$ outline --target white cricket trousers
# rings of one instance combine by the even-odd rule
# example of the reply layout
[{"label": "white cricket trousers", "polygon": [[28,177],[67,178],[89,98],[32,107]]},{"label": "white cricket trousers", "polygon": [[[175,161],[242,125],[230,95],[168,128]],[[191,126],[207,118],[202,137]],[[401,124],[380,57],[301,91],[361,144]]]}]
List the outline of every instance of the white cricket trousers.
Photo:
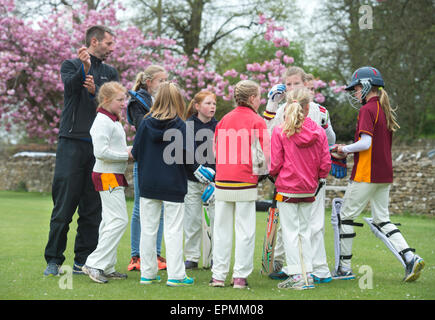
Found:
[{"label": "white cricket trousers", "polygon": [[[202,183],[188,180],[188,192],[185,197],[184,208],[184,251],[186,260],[191,261],[198,262],[201,256],[202,225],[202,221],[204,216],[201,197],[205,189],[206,185]],[[213,230],[214,222],[214,212],[215,210],[214,201],[209,203],[209,211],[208,211],[210,218],[211,230]]]},{"label": "white cricket trousers", "polygon": [[286,274],[291,275],[307,273],[313,272],[312,263],[311,234],[311,229],[310,225],[312,212],[313,203],[292,203],[278,202],[277,205],[279,212],[280,221],[282,229],[282,235],[287,265],[282,269]]},{"label": "white cricket trousers", "polygon": [[157,275],[158,270],[157,257],[155,246],[160,220],[162,203],[164,207],[164,235],[166,254],[167,271],[168,279],[175,280],[183,280],[186,276],[183,258],[183,225],[184,203],[173,202],[151,199],[140,197],[140,212],[141,234],[140,241],[141,277],[149,279],[154,279]]},{"label": "white cricket trousers", "polygon": [[99,237],[97,247],[88,257],[85,264],[90,267],[102,270],[104,273],[109,274],[115,271],[115,267],[117,260],[117,248],[122,237],[127,227],[128,221],[128,217],[124,189],[124,187],[117,187],[109,191],[100,191],[99,194],[101,199],[102,209],[102,219],[99,228]]},{"label": "white cricket trousers", "polygon": [[[311,220],[310,224],[311,234],[312,260],[313,274],[320,278],[327,278],[331,276],[327,261],[324,237],[325,231],[325,199],[326,189],[324,185],[320,190],[314,202],[313,201]],[[285,255],[282,238],[281,225],[278,227],[274,259],[281,262],[285,261]]]},{"label": "white cricket trousers", "polygon": [[246,278],[253,272],[253,264],[255,245],[256,217],[255,201],[233,202],[215,200],[215,217],[213,235],[213,256],[212,277],[217,280],[224,281],[229,273],[230,264],[232,252],[233,230],[235,230],[235,257],[233,271],[233,278]]},{"label": "white cricket trousers", "polygon": [[[358,182],[352,181],[347,187],[343,200],[343,204],[340,213],[340,217],[341,221],[346,220],[355,220],[370,202],[372,216],[374,225],[390,221],[388,206],[389,206],[389,195],[391,184]],[[406,241],[400,232],[392,234],[389,240],[398,253],[399,252],[409,247]],[[340,247],[341,255],[351,255],[352,251],[353,238],[342,238],[340,241]],[[354,233],[354,226],[341,223],[340,230],[340,234],[350,234]],[[387,224],[380,230],[386,234],[397,228],[394,224]],[[340,266],[351,269],[351,259],[343,259]]]}]

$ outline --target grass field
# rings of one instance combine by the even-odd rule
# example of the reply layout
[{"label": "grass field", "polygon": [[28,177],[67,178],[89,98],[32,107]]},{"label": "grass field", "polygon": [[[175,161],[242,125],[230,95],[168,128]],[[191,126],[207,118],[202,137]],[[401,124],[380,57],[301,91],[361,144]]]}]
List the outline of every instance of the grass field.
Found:
[{"label": "grass field", "polygon": [[[69,283],[65,277],[52,277],[46,278],[42,275],[46,265],[43,255],[49,231],[49,221],[52,208],[51,196],[46,194],[0,191],[0,241],[1,245],[0,264],[0,300],[112,300],[140,299],[151,300],[255,300],[385,300],[435,300],[435,219],[415,216],[393,216],[392,221],[401,223],[400,229],[411,246],[417,248],[417,253],[425,259],[426,265],[420,278],[415,283],[402,283],[404,272],[402,266],[381,242],[373,236],[368,227],[356,228],[357,237],[354,243],[353,269],[358,279],[351,281],[333,281],[328,284],[318,284],[314,290],[298,291],[277,289],[278,282],[260,275],[261,255],[266,216],[264,212],[257,212],[257,229],[254,271],[248,279],[250,286],[249,290],[236,290],[229,286],[224,288],[215,288],[207,287],[212,271],[200,269],[186,272],[196,280],[192,287],[170,288],[165,285],[166,277],[165,271],[160,271],[162,282],[151,286],[139,285],[140,272],[128,272],[129,277],[126,281],[114,280],[104,285],[92,282],[87,276],[74,275]],[[117,270],[125,272],[130,258],[130,232],[128,227],[119,246]],[[334,266],[332,231],[330,223],[330,211],[326,217],[326,247],[330,269]],[[77,214],[69,230],[65,266],[72,266],[74,242]],[[368,275],[367,270],[372,270],[372,282],[366,280]],[[131,213],[132,201],[128,201],[129,214]],[[357,221],[363,221],[361,216]]]}]

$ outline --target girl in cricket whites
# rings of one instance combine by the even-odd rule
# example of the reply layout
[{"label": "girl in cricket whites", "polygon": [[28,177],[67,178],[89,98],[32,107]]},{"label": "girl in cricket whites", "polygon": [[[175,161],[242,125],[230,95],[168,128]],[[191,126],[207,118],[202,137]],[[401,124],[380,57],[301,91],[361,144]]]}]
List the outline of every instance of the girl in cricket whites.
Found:
[{"label": "girl in cricket whites", "polygon": [[258,177],[262,167],[260,160],[262,158],[267,171],[269,158],[270,140],[265,122],[257,113],[261,99],[260,86],[255,82],[248,80],[244,80],[237,83],[234,89],[234,97],[236,108],[224,116],[216,126],[215,137],[216,165],[215,216],[213,235],[213,260],[211,286],[216,287],[223,287],[230,268],[233,232],[235,228],[235,259],[232,278],[233,288],[243,289],[248,287],[247,278],[253,270],[253,264],[255,244],[256,218],[256,206]]},{"label": "girl in cricket whites", "polygon": [[355,108],[359,108],[354,144],[338,146],[338,153],[344,156],[350,153],[354,153],[354,164],[350,179],[339,214],[339,221],[340,243],[335,245],[340,249],[338,265],[333,278],[342,279],[351,279],[355,278],[351,268],[352,244],[355,234],[353,230],[354,221],[370,201],[371,206],[373,231],[378,231],[378,235],[396,256],[402,258],[405,269],[404,282],[415,281],[419,276],[425,264],[423,259],[413,252],[396,226],[390,220],[388,208],[390,187],[393,181],[393,174],[391,150],[393,133],[399,128],[394,111],[391,107],[387,93],[384,88],[384,81],[378,69],[367,66],[356,70],[352,76],[351,82],[345,89],[350,92],[349,101]]},{"label": "girl in cricket whites", "polygon": [[277,206],[279,211],[286,262],[284,271],[289,277],[278,285],[279,288],[304,289],[314,288],[313,279],[310,274],[313,270],[311,236],[312,212],[316,194],[321,180],[326,179],[331,167],[329,148],[325,131],[307,116],[309,111],[310,93],[306,88],[297,88],[288,92],[286,98],[287,102],[284,108],[284,120],[282,124],[275,127],[272,134],[270,175],[276,177],[275,181]]},{"label": "girl in cricket whites", "polygon": [[[205,165],[215,170],[215,161],[213,151],[213,138],[217,121],[214,117],[216,110],[216,95],[212,92],[204,90],[196,94],[191,101],[188,107],[186,117],[186,126],[192,133],[195,138],[195,153],[198,153],[197,158],[198,163]],[[198,263],[201,256],[202,223],[203,215],[202,196],[205,190],[205,185],[197,180],[192,173],[187,172],[188,184],[188,191],[185,198],[184,229],[185,240],[184,247],[186,269],[194,269],[198,267]],[[214,216],[214,201],[210,200],[208,206],[208,214],[211,221],[211,229],[212,231]],[[209,251],[202,254],[210,255]],[[203,266],[209,268],[209,265]]]},{"label": "girl in cricket whites", "polygon": [[[128,103],[127,110],[127,117],[137,132],[140,123],[144,117],[149,111],[154,101],[154,97],[158,88],[162,82],[166,81],[168,77],[166,70],[162,66],[156,65],[149,65],[145,70],[138,73],[136,77],[135,84],[130,92],[131,98]],[[129,271],[140,270],[140,251],[139,247],[140,241],[140,211],[139,198],[140,200],[137,169],[137,162],[135,162],[133,168],[134,196],[134,202],[131,221],[131,259],[127,269]],[[161,256],[161,247],[163,235],[163,207],[162,211],[156,245],[158,266],[160,271],[166,269],[166,259]]]},{"label": "girl in cricket whites", "polygon": [[208,183],[214,179],[214,170],[198,164],[188,146],[186,139],[186,125],[184,121],[185,109],[185,102],[178,86],[174,83],[164,82],[159,87],[154,104],[141,122],[135,137],[131,153],[138,164],[138,177],[139,181],[141,234],[140,243],[140,266],[141,274],[140,283],[148,285],[161,281],[160,276],[157,275],[158,267],[155,244],[160,221],[162,204],[164,208],[164,235],[166,251],[168,286],[184,286],[193,284],[194,280],[186,275],[183,257],[183,231],[184,199],[187,192],[187,176],[186,171],[191,171],[197,179],[203,183]]},{"label": "girl in cricket whites", "polygon": [[128,217],[124,190],[128,185],[124,173],[127,167],[127,161],[132,158],[130,150],[126,143],[126,135],[121,120],[121,113],[126,104],[126,90],[119,82],[106,82],[100,89],[98,93],[98,102],[97,115],[90,130],[96,162],[93,169],[92,178],[95,188],[99,193],[102,205],[102,220],[99,227],[99,237],[97,247],[88,257],[82,269],[92,280],[98,283],[107,283],[109,279],[124,279],[128,276],[115,271],[117,248],[128,223]]},{"label": "girl in cricket whites", "polygon": [[[276,126],[281,124],[284,120],[284,111],[285,103],[279,104],[285,99],[285,93],[297,88],[314,88],[313,77],[309,77],[301,67],[292,66],[286,70],[283,76],[283,83],[275,85],[270,91],[268,95],[268,102],[265,111],[263,115],[271,135]],[[325,186],[323,186],[317,195],[313,207],[311,229],[312,233],[311,237],[313,254],[313,271],[311,275],[316,283],[326,283],[332,280],[331,274],[328,266],[324,241],[325,203]],[[311,98],[310,97],[308,117],[310,118],[325,130],[329,145],[335,144],[336,136],[331,123],[328,110],[322,106],[313,101],[314,90],[310,90]],[[282,267],[285,260],[282,236],[280,225],[278,228],[275,249],[274,262],[274,271],[269,275],[272,279],[279,280],[283,280],[289,276],[282,271]],[[332,169],[331,173],[337,178],[344,178],[346,175],[346,167],[345,160],[332,159]]]}]

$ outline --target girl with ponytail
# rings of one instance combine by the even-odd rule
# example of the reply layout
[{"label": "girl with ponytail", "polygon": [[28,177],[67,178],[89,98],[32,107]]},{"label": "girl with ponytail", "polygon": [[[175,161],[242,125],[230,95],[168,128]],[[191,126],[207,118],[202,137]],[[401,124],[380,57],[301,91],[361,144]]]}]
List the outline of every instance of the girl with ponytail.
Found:
[{"label": "girl with ponytail", "polygon": [[287,92],[284,114],[284,122],[274,128],[271,141],[271,156],[270,175],[275,176],[275,181],[277,206],[279,210],[286,261],[287,266],[283,268],[283,272],[289,276],[286,280],[278,284],[278,288],[305,289],[314,288],[311,272],[313,272],[311,240],[311,229],[310,225],[314,201],[321,179],[326,179],[331,167],[331,161],[328,143],[325,130],[308,117],[310,98],[310,92],[305,88],[298,88]]},{"label": "girl with ponytail", "polygon": [[[216,110],[216,96],[212,91],[204,90],[195,94],[188,107],[186,113],[186,127],[191,130],[195,139],[194,147],[198,163],[205,165],[215,170],[215,162],[214,155],[212,151],[213,145],[213,139],[217,121],[214,117]],[[193,174],[187,171],[187,186],[188,191],[185,197],[184,216],[184,241],[185,265],[186,269],[194,269],[198,267],[198,263],[201,256],[202,218],[204,214],[202,204],[202,196],[206,188],[213,188],[213,184],[206,186],[198,181]],[[208,215],[210,219],[211,230],[213,230],[214,220],[214,200],[211,196],[208,202]],[[203,246],[203,268],[209,268],[211,263],[209,257],[211,257],[211,251],[207,252],[206,246]]]},{"label": "girl with ponytail", "polygon": [[[352,76],[351,83],[345,88],[351,94],[347,95],[352,106],[359,108],[354,143],[349,145],[339,145],[337,151],[345,156],[349,153],[354,153],[354,165],[350,179],[352,183],[348,185],[340,212],[340,221],[352,221],[357,218],[370,201],[372,217],[372,225],[384,235],[397,256],[402,258],[405,269],[405,276],[402,281],[408,282],[415,281],[419,276],[425,264],[424,260],[415,254],[395,225],[391,223],[388,210],[390,189],[393,181],[392,154],[391,155],[393,133],[399,128],[396,118],[395,111],[391,107],[388,95],[384,88],[384,81],[378,69],[367,66],[356,70]],[[344,237],[340,242],[340,260],[334,277],[338,279],[350,279],[355,277],[351,268],[351,262],[353,237]],[[352,224],[340,224],[340,235],[354,234]]]},{"label": "girl with ponytail", "polygon": [[[127,110],[127,118],[131,119],[133,125],[137,131],[141,122],[144,117],[150,110],[154,102],[154,97],[161,83],[167,80],[168,76],[164,68],[158,65],[150,65],[145,70],[138,73],[136,77],[135,83],[132,89],[136,96],[132,96],[128,103]],[[134,194],[134,203],[131,221],[131,259],[127,269],[129,271],[140,270],[140,249],[139,249],[141,229],[140,224],[138,173],[137,162],[135,162],[133,168]],[[162,270],[166,269],[166,260],[161,255],[161,247],[163,235],[163,207],[162,211],[156,246],[158,263],[159,269]],[[130,95],[133,92],[129,91]]]},{"label": "girl with ponytail", "polygon": [[[235,253],[232,284],[234,288],[243,289],[248,287],[247,278],[252,272],[254,268],[256,205],[258,192],[257,188],[260,170],[268,167],[267,163],[269,159],[269,137],[265,121],[257,114],[261,101],[260,85],[250,80],[242,80],[235,85],[234,92],[235,109],[225,115],[216,126],[215,133],[216,168],[215,213],[213,233],[213,257],[212,278],[209,286],[218,287],[223,287],[230,268],[233,233],[235,229]],[[257,161],[263,157],[264,162]]]}]

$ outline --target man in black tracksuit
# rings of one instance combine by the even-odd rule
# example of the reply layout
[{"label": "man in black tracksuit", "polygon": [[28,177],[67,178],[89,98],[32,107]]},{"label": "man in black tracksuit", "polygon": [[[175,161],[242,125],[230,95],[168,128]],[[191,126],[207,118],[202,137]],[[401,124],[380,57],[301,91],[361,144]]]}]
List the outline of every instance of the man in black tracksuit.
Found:
[{"label": "man in black tracksuit", "polygon": [[89,132],[96,114],[98,88],[106,82],[119,80],[117,70],[103,62],[113,50],[114,43],[112,31],[104,26],[93,26],[86,31],[86,46],[78,49],[78,58],[64,61],[61,66],[61,76],[64,86],[64,106],[61,117],[54,175],[52,187],[52,196],[54,207],[51,215],[49,236],[45,251],[45,257],[47,265],[44,275],[58,275],[60,267],[65,259],[64,252],[66,248],[69,225],[77,208],[79,217],[74,249],[75,256],[73,269],[74,273],[82,273],[81,267],[85,262],[87,257],[96,247],[98,240],[98,231],[101,220],[101,204],[99,194],[95,191],[91,177],[95,159],[93,153],[91,137]]}]

